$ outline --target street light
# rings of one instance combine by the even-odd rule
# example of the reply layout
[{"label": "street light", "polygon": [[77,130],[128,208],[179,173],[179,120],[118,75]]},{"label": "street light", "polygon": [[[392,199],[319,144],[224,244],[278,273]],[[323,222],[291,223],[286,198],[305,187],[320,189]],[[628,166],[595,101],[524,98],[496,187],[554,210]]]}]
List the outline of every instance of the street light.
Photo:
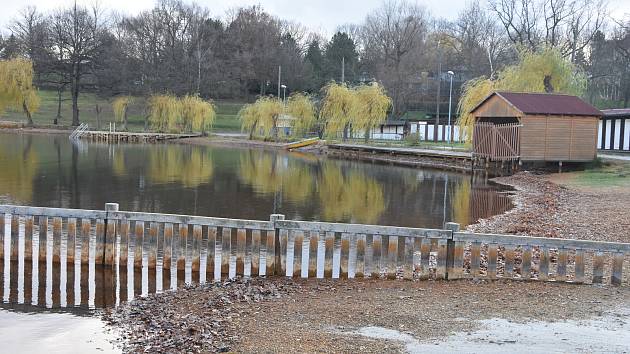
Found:
[{"label": "street light", "polygon": [[283,103],[286,104],[286,92],[287,86],[285,85],[281,85],[281,87],[283,90]]},{"label": "street light", "polygon": [[448,124],[448,139],[449,143],[452,143],[452,135],[451,116],[452,96],[453,79],[454,73],[453,71],[448,71],[447,73],[450,77],[450,84],[449,103]]}]

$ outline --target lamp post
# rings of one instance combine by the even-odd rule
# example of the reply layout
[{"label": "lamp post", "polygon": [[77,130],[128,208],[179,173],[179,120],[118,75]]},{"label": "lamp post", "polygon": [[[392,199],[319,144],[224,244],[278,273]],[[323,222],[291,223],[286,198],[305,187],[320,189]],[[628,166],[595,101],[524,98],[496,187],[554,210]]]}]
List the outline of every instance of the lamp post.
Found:
[{"label": "lamp post", "polygon": [[447,138],[449,143],[452,143],[452,134],[451,117],[452,107],[451,109],[452,103],[452,94],[453,80],[454,72],[452,71],[448,71],[447,73],[450,77],[450,82],[449,103],[448,124],[448,134]]},{"label": "lamp post", "polygon": [[285,85],[281,85],[281,87],[283,90],[283,102],[286,106],[286,92],[287,86]]}]

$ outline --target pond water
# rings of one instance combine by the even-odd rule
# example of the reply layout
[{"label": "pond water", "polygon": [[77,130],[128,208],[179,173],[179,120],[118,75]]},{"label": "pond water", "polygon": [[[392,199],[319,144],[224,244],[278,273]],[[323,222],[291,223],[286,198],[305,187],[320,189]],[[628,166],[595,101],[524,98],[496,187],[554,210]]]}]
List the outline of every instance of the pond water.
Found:
[{"label": "pond water", "polygon": [[484,182],[473,183],[470,176],[458,173],[325,158],[311,155],[273,151],[172,144],[162,145],[114,145],[71,143],[65,135],[45,135],[0,133],[0,203],[66,208],[103,209],[106,202],[120,203],[120,210],[188,214],[206,216],[268,220],[270,213],[285,214],[287,219],[345,222],[432,228],[441,227],[447,220],[466,225],[478,219],[501,213],[512,206],[500,188]]},{"label": "pond water", "polygon": [[[102,209],[107,202],[119,202],[121,210],[169,213],[266,220],[274,213],[285,214],[287,219],[362,223],[416,227],[440,228],[447,220],[467,225],[479,219],[502,213],[512,206],[503,188],[458,173],[327,158],[311,155],[254,149],[228,148],[174,144],[158,145],[113,145],[73,143],[64,135],[49,135],[0,133],[0,204],[12,204],[67,208]],[[93,309],[114,306],[137,296],[178,287],[184,283],[204,279],[190,270],[113,267],[91,264],[41,262],[18,258],[0,260],[0,291],[5,309],[20,312],[59,311],[82,315]],[[24,255],[23,228],[16,244]],[[4,254],[10,254],[11,240],[4,239]],[[8,316],[0,310],[0,321]]]}]

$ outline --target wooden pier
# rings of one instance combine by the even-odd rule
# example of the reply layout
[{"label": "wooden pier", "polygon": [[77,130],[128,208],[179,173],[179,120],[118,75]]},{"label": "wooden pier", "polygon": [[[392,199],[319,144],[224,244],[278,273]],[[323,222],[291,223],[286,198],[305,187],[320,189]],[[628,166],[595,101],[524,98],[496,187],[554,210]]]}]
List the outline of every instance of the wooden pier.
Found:
[{"label": "wooden pier", "polygon": [[101,131],[86,131],[80,135],[80,139],[94,142],[115,143],[155,143],[161,141],[198,137],[202,135],[198,133],[182,134],[156,133],[117,132]]},{"label": "wooden pier", "polygon": [[409,148],[385,147],[367,145],[353,144],[331,144],[327,146],[331,149],[350,151],[374,153],[404,155],[445,159],[449,159],[469,161],[472,159],[472,153],[463,151],[444,150]]}]

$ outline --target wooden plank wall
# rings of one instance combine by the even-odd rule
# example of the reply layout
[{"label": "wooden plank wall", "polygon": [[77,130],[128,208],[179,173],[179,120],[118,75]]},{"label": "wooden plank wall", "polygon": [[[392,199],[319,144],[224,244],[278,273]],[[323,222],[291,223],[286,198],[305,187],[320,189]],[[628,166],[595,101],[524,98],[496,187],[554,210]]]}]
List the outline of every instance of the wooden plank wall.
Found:
[{"label": "wooden plank wall", "polygon": [[526,115],[521,118],[523,126],[521,132],[521,161],[562,161],[567,162],[574,161],[578,162],[591,161],[596,157],[597,127],[598,117]]}]

